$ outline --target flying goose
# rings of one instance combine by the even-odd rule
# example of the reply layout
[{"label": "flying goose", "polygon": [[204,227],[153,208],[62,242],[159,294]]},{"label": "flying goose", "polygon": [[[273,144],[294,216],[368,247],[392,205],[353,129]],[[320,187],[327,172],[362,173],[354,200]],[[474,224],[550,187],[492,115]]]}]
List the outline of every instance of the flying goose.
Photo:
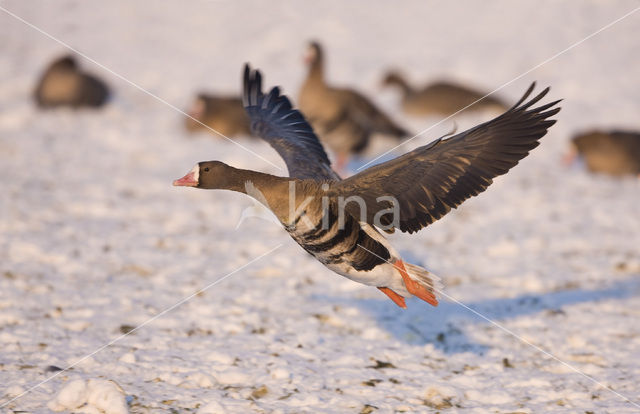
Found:
[{"label": "flying goose", "polygon": [[400,139],[410,135],[405,129],[395,124],[393,120],[374,105],[371,101],[355,90],[329,86],[326,82],[324,72],[324,51],[318,42],[311,42],[305,59],[309,67],[308,74],[302,86],[299,96],[299,109],[309,121],[320,138],[336,155],[337,170],[341,171],[345,167],[350,154],[359,153],[367,147],[372,134],[378,133],[395,137]]},{"label": "flying goose", "polygon": [[583,158],[589,171],[604,173],[615,176],[632,175],[640,176],[640,133],[636,132],[615,130],[611,131],[600,131],[596,130],[580,134],[572,138],[570,152],[565,159],[569,163],[579,156]]},{"label": "flying goose", "polygon": [[284,158],[290,177],[281,177],[250,170],[237,169],[219,161],[200,162],[182,178],[174,181],[174,186],[187,186],[206,189],[225,189],[249,194],[270,209],[292,238],[305,250],[331,270],[354,281],[377,287],[401,308],[407,307],[404,298],[415,296],[437,307],[438,278],[427,270],[404,261],[378,229],[392,233],[395,228],[411,234],[434,222],[467,199],[485,190],[496,176],[504,174],[539,144],[539,140],[556,121],[547,119],[559,112],[560,108],[553,108],[559,101],[531,108],[547,94],[549,87],[527,102],[535,84],[531,86],[517,104],[499,117],[446,139],[441,138],[392,160],[367,169],[347,179],[341,180],[331,167],[328,157],[313,130],[299,111],[293,109],[288,99],[275,86],[266,96],[262,91],[262,75],[246,65],[244,75],[244,105],[250,118],[253,132],[269,143]]},{"label": "flying goose", "polygon": [[106,102],[109,95],[109,90],[105,83],[94,76],[81,71],[74,57],[68,54],[52,62],[40,79],[34,92],[34,98],[39,107],[46,108],[60,106],[68,106],[76,108],[84,106],[93,107],[100,107]]},{"label": "flying goose", "polygon": [[186,117],[185,122],[185,126],[188,131],[192,132],[200,130],[208,130],[207,126],[217,132],[227,137],[244,136],[251,136],[249,117],[244,108],[240,97],[222,96],[217,96],[205,94],[199,94],[194,101],[189,111],[190,117]]},{"label": "flying goose", "polygon": [[431,115],[444,116],[450,116],[472,104],[466,111],[493,109],[504,111],[508,109],[507,105],[497,98],[487,96],[483,93],[454,83],[442,81],[427,85],[421,89],[415,89],[399,72],[389,71],[383,80],[383,86],[397,87],[402,93],[401,107],[407,114],[417,116],[427,116]]}]

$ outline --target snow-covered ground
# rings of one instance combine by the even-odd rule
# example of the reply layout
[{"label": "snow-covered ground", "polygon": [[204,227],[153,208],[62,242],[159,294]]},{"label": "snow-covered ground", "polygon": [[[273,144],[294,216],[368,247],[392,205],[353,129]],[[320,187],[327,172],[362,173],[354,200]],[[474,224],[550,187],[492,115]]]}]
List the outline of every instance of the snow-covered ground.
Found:
[{"label": "snow-covered ground", "polygon": [[[230,142],[208,136],[187,137],[180,113],[84,59],[84,67],[108,80],[116,94],[104,111],[36,111],[28,96],[43,65],[66,48],[0,10],[0,315],[0,412],[42,412],[56,409],[90,413],[152,412],[251,413],[517,412],[620,413],[640,411],[640,313],[640,181],[588,175],[581,168],[565,168],[559,162],[571,134],[594,126],[640,128],[640,11],[522,77],[498,93],[515,101],[532,81],[553,87],[548,99],[564,98],[558,121],[533,154],[486,192],[416,235],[395,234],[391,239],[405,257],[441,275],[448,295],[436,309],[414,299],[403,312],[378,291],[334,275],[306,254],[278,226],[252,217],[235,228],[242,211],[252,203],[243,195],[172,187],[170,183],[203,159],[219,159],[233,165],[278,174],[282,171]],[[493,90],[639,6],[636,1],[420,2],[276,2],[193,1],[26,2],[13,0],[0,5],[178,108],[185,108],[196,90],[239,92],[241,66],[246,60],[264,71],[268,85],[280,84],[294,99],[305,72],[300,60],[307,40],[316,37],[327,46],[329,78],[335,83],[357,86],[417,132],[439,120],[403,118],[394,92],[378,90],[384,69],[399,66],[417,82],[444,76]],[[243,139],[240,143],[280,167],[284,165],[267,144]],[[400,149],[405,151],[451,130],[453,121],[447,121]],[[457,118],[459,131],[487,118],[481,114]],[[175,308],[178,302],[220,280]]]}]

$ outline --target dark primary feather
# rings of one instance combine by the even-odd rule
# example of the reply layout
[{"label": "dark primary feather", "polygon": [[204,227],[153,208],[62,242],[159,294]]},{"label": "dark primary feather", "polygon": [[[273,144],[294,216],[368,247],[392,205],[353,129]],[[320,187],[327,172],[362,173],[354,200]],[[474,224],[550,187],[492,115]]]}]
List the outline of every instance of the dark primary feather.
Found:
[{"label": "dark primary feather", "polygon": [[[539,144],[539,140],[556,121],[547,119],[558,113],[561,108],[553,108],[559,101],[529,109],[547,94],[549,87],[525,103],[534,88],[535,82],[520,100],[511,109],[494,119],[446,139],[441,138],[390,161],[375,166],[332,186],[332,196],[360,196],[367,206],[366,221],[371,224],[388,226],[392,224],[390,215],[385,215],[375,224],[374,219],[377,213],[392,206],[389,202],[378,203],[377,198],[381,196],[392,196],[397,200],[399,208],[399,229],[405,232],[415,232],[439,219],[467,199],[485,190],[492,182],[492,178],[506,173]],[[347,203],[346,210],[356,217],[360,216],[358,203]]]},{"label": "dark primary feather", "polygon": [[249,66],[245,64],[244,77],[243,104],[251,120],[251,128],[253,133],[268,142],[280,155],[284,159],[291,177],[301,179],[328,180],[339,180],[338,176],[331,168],[331,164],[323,147],[313,130],[300,112],[292,108],[291,104],[287,97],[280,94],[279,87],[274,87],[266,96],[262,91],[262,77],[259,71],[252,71]]}]

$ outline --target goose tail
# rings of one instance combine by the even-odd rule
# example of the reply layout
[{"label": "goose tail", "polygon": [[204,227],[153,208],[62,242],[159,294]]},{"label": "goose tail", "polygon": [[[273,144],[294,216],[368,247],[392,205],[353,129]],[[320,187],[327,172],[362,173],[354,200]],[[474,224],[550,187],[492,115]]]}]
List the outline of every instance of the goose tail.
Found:
[{"label": "goose tail", "polygon": [[439,277],[433,273],[417,265],[400,261],[395,263],[404,269],[403,278],[408,291],[412,294],[434,306],[438,306],[438,300],[442,291],[443,286]]}]

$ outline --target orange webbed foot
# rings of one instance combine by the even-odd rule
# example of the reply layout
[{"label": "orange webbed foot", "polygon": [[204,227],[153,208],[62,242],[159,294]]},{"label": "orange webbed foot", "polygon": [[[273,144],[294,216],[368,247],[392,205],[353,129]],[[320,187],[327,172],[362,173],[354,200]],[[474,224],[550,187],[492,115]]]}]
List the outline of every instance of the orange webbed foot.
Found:
[{"label": "orange webbed foot", "polygon": [[408,274],[402,260],[396,260],[393,264],[400,272],[408,292],[434,306],[438,306],[438,302],[434,294],[426,289],[426,288],[417,282],[412,279]]},{"label": "orange webbed foot", "polygon": [[385,287],[378,287],[378,289],[388,296],[396,305],[404,309],[408,308],[407,307],[404,298],[389,288]]}]

